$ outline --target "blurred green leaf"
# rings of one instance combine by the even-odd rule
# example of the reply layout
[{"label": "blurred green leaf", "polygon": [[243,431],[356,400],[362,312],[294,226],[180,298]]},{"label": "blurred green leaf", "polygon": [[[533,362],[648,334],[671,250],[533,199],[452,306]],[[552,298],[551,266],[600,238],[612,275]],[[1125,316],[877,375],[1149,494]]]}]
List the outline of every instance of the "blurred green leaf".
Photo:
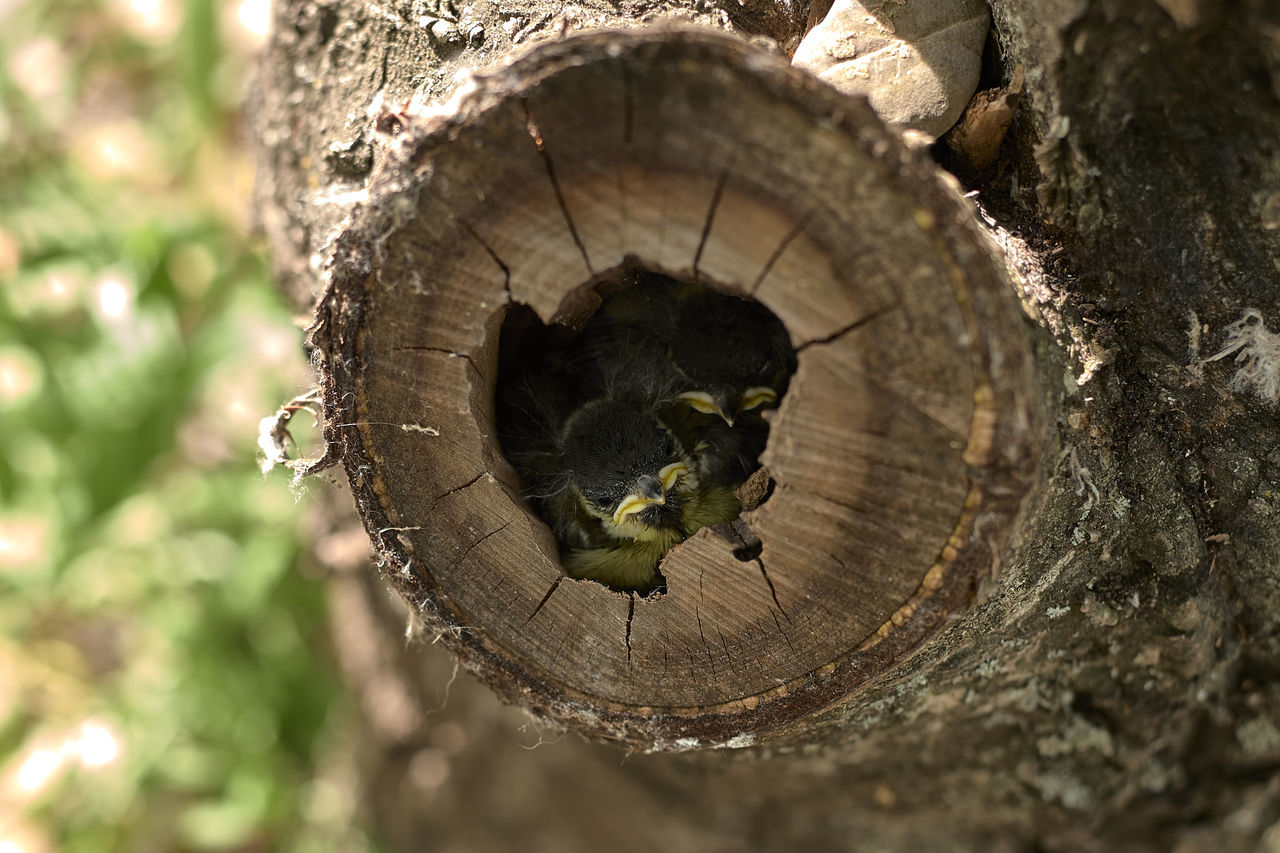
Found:
[{"label": "blurred green leaf", "polygon": [[[18,766],[40,748],[60,755],[56,770],[27,794],[20,820],[38,824],[58,851],[126,850],[330,849],[331,826],[313,826],[304,800],[341,706],[339,686],[327,657],[324,591],[296,571],[301,511],[282,477],[263,479],[256,466],[255,424],[307,381],[298,334],[269,280],[266,264],[228,213],[224,176],[209,170],[234,167],[245,154],[225,146],[237,137],[233,71],[251,63],[225,36],[236,7],[211,0],[33,0],[0,12],[0,192],[0,512],[0,672],[13,672],[19,701],[0,707],[0,751]],[[75,749],[85,720],[99,720],[120,755],[94,767]]]}]

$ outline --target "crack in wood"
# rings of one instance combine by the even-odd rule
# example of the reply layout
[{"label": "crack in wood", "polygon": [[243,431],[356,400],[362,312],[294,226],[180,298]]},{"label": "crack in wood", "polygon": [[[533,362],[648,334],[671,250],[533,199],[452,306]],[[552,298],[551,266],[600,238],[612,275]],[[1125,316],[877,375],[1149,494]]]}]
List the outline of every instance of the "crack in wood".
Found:
[{"label": "crack in wood", "polygon": [[796,650],[789,637],[774,611],[770,610],[769,612],[773,619],[776,627],[778,631],[783,637],[793,654],[796,654]]},{"label": "crack in wood", "polygon": [[627,651],[627,658],[628,668],[630,668],[632,660],[631,633],[635,607],[636,596],[634,592],[630,594],[629,607],[625,629],[625,643]]},{"label": "crack in wood", "polygon": [[529,625],[565,579],[565,576],[561,575],[553,582],[525,623],[525,627]]},{"label": "crack in wood", "polygon": [[[695,607],[695,617],[698,625],[699,633],[711,670],[713,679],[718,678],[713,656],[710,650],[709,644],[706,639],[704,633],[700,615],[700,608]],[[691,668],[692,666],[692,658],[691,660]]]},{"label": "crack in wood", "polygon": [[[730,522],[727,526],[727,533],[722,533],[725,539],[736,546],[731,553],[739,562],[748,562],[759,557],[763,548],[763,543],[755,534],[748,523],[741,518],[737,518]],[[716,532],[722,532],[725,528],[719,528]]]},{"label": "crack in wood", "polygon": [[414,351],[435,352],[462,359],[464,359],[474,372],[483,379],[483,374],[476,365],[470,355],[441,347],[427,346],[405,345],[391,348],[393,352],[408,351]]},{"label": "crack in wood", "polygon": [[451,212],[447,212],[448,216],[463,230],[486,252],[502,271],[504,278],[503,286],[506,293],[508,302],[514,301],[511,293],[510,282],[511,277],[510,268],[500,257],[497,253],[480,235],[469,223]]},{"label": "crack in wood", "polygon": [[[966,441],[970,438],[967,433],[958,430],[943,421],[935,414],[922,407],[918,402],[902,394],[900,390],[886,383],[883,378],[872,371],[863,369],[855,364],[854,369],[858,375],[885,393],[889,399],[901,402],[929,421],[950,436]],[[847,327],[842,331],[821,339],[816,339],[806,343],[797,348],[797,354],[801,353],[812,344],[824,344],[832,342],[842,334],[853,331],[855,327]],[[882,315],[895,306],[874,313]],[[876,317],[872,316],[863,319],[868,322]]]},{"label": "crack in wood", "polygon": [[[741,545],[740,549],[735,549],[734,556],[742,562],[754,561],[760,569],[761,575],[768,587],[775,606],[790,625],[793,621],[780,603],[775,587],[768,575],[760,555],[763,543],[757,538],[754,543],[749,543],[737,526],[738,522],[729,528],[731,539],[736,539]],[[774,611],[769,610],[778,630],[794,653],[795,648]],[[744,527],[750,532],[750,527],[743,523]],[[754,544],[754,548],[749,547]]]},{"label": "crack in wood", "polygon": [[465,560],[473,550],[481,545],[484,541],[501,532],[511,525],[513,521],[509,521],[498,528],[488,533],[481,537],[469,546],[463,553],[449,568],[449,572],[456,570]]},{"label": "crack in wood", "polygon": [[807,226],[814,214],[812,210],[805,213],[798,222],[784,237],[778,246],[766,261],[758,276],[750,288],[749,293],[754,296],[772,268],[787,248],[800,234]]},{"label": "crack in wood", "polygon": [[700,259],[712,229],[716,213],[729,177],[729,171],[727,167],[721,173],[717,181],[704,223],[699,242],[693,261],[693,278],[695,283],[699,282],[700,273],[699,268]]},{"label": "crack in wood", "polygon": [[574,243],[582,257],[589,277],[593,278],[595,274],[586,248],[581,239],[569,210],[556,174],[553,161],[545,145],[540,129],[529,105],[527,99],[521,99],[520,103],[524,111],[528,133],[533,141],[546,170],[556,200]]},{"label": "crack in wood", "polygon": [[834,332],[822,337],[809,340],[796,347],[797,354],[802,353],[810,347],[816,345],[828,344],[874,321],[896,309],[901,307],[902,302],[894,302],[886,306],[876,309]]},{"label": "crack in wood", "polygon": [[427,511],[430,512],[442,500],[451,496],[457,492],[467,489],[478,482],[491,472],[483,471],[464,483],[450,489],[432,499]]},{"label": "crack in wood", "polygon": [[789,623],[793,622],[787,613],[780,603],[774,586],[768,575],[762,560],[759,556],[753,559],[757,565],[763,578],[770,590],[775,605]]}]

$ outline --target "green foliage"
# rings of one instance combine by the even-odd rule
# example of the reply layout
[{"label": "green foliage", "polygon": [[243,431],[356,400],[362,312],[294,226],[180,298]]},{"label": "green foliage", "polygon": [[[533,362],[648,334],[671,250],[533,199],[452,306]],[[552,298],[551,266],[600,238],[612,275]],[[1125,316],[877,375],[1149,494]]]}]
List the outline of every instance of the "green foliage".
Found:
[{"label": "green foliage", "polygon": [[313,849],[366,848],[359,835],[333,835],[317,806],[334,788],[317,770],[338,718],[339,685],[327,659],[323,589],[298,571],[301,514],[282,473],[264,479],[255,465],[257,421],[309,381],[295,328],[275,295],[263,260],[246,235],[248,156],[236,147],[238,102],[256,38],[237,22],[237,7],[206,0],[37,0],[0,9],[0,509],[0,847],[8,851]]}]

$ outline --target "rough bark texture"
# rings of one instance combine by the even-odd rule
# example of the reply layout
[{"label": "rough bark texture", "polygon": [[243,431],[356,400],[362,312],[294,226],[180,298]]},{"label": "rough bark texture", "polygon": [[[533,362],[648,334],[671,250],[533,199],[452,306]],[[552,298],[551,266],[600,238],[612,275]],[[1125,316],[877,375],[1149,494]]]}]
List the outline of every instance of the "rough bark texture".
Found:
[{"label": "rough bark texture", "polygon": [[[1232,361],[1203,362],[1222,344],[1222,329],[1251,307],[1280,327],[1280,109],[1280,24],[1271,6],[1174,0],[1144,5],[1042,1],[992,4],[1004,76],[1024,65],[1026,93],[1004,158],[984,174],[965,175],[1041,329],[1037,354],[1045,397],[1062,418],[1045,429],[1046,480],[1023,537],[979,602],[909,660],[881,676],[812,743],[801,732],[765,747],[733,753],[637,757],[615,768],[592,746],[559,743],[557,758],[519,767],[522,808],[537,800],[565,834],[547,846],[591,849],[610,828],[575,821],[560,795],[579,796],[578,813],[597,805],[655,820],[618,823],[630,842],[664,838],[672,849],[868,849],[1253,849],[1280,844],[1280,453],[1275,408],[1228,387]],[[656,7],[583,7],[557,17],[536,4],[478,4],[467,13],[486,27],[484,47],[449,48],[416,22],[422,12],[297,1],[281,8],[277,37],[264,65],[258,124],[265,142],[260,203],[284,283],[303,305],[316,296],[325,241],[380,156],[372,125],[391,105],[444,95],[456,69],[502,55],[520,33],[642,21]],[[429,736],[409,727],[376,740],[388,749],[372,753],[380,822],[405,849],[442,821],[443,796],[423,811],[415,788],[404,757]],[[725,12],[702,5],[668,13],[793,44],[808,10],[762,3]],[[493,786],[476,820],[501,813],[505,769],[476,755],[454,796]],[[405,661],[381,664],[423,695],[431,677]],[[502,838],[453,835],[471,849],[502,849]]]}]

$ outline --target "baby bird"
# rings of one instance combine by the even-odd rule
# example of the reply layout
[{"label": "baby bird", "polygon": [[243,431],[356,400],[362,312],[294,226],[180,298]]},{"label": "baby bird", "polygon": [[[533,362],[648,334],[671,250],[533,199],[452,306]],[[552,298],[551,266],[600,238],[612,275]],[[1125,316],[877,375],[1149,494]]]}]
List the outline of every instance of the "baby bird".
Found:
[{"label": "baby bird", "polygon": [[743,413],[775,406],[782,395],[797,364],[785,326],[762,304],[708,290],[704,290],[681,301],[669,342],[671,363],[686,385],[679,395],[680,400],[698,412],[715,415],[732,428]]},{"label": "baby bird", "polygon": [[683,440],[700,446],[700,474],[706,485],[735,487],[742,484],[758,467],[758,460],[766,445],[769,429],[761,411],[777,406],[797,365],[785,326],[767,309],[758,303],[704,289],[682,300],[669,337],[668,358],[676,378],[678,407],[664,409],[663,418]]},{"label": "baby bird", "polygon": [[676,315],[678,283],[666,277],[635,270],[628,277],[632,286],[607,298],[576,339],[568,354],[568,360],[579,373],[583,386],[598,396],[611,396],[635,400],[652,407],[674,399],[679,390],[679,381],[669,361],[669,339]]},{"label": "baby bird", "polygon": [[559,441],[559,473],[562,486],[543,500],[546,512],[564,549],[563,562],[570,576],[595,579],[613,588],[646,592],[658,585],[657,565],[665,552],[704,526],[729,521],[737,516],[741,506],[728,488],[706,488],[700,483],[696,464],[670,431],[649,411],[633,403],[605,396],[583,404],[566,419]]},{"label": "baby bird", "polygon": [[661,419],[694,453],[703,485],[737,487],[758,467],[758,459],[767,442],[768,426],[759,412],[777,405],[797,364],[785,326],[761,304],[644,271],[635,271],[629,288],[609,297],[575,344],[573,357],[587,383],[605,394],[634,397],[659,412]]},{"label": "baby bird", "polygon": [[784,325],[761,304],[636,268],[626,274],[621,291],[609,296],[568,348],[542,369],[527,370],[513,391],[509,384],[505,409],[513,417],[500,419],[503,443],[526,486],[525,493],[553,529],[561,548],[562,563],[570,576],[596,580],[618,590],[650,592],[663,582],[657,568],[665,552],[705,526],[734,520],[742,509],[733,491],[750,477],[766,444],[769,426],[760,413],[778,404],[797,366]]}]

